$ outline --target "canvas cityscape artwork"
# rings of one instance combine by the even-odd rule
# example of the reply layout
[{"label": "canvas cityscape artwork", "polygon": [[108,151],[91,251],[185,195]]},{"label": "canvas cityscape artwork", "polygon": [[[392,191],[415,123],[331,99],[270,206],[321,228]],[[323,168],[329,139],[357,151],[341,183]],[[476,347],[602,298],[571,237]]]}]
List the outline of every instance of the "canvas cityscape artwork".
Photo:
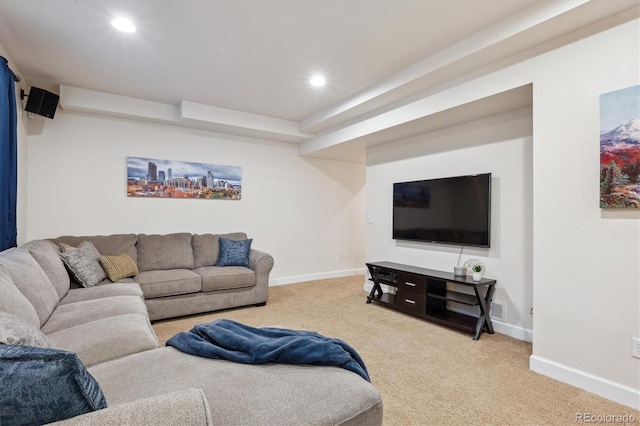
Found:
[{"label": "canvas cityscape artwork", "polygon": [[600,95],[600,208],[640,208],[640,85]]},{"label": "canvas cityscape artwork", "polygon": [[133,157],[127,157],[127,197],[179,198],[240,200],[242,191],[242,168],[237,166],[220,165],[200,163]]}]

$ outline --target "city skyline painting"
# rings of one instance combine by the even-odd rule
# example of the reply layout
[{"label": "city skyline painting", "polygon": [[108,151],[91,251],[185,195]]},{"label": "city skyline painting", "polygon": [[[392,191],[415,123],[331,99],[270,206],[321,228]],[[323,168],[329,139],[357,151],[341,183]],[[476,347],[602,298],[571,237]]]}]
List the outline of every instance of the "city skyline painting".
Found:
[{"label": "city skyline painting", "polygon": [[234,200],[240,200],[242,187],[242,168],[238,166],[212,164],[136,157],[127,157],[127,197],[175,198],[219,199]]}]

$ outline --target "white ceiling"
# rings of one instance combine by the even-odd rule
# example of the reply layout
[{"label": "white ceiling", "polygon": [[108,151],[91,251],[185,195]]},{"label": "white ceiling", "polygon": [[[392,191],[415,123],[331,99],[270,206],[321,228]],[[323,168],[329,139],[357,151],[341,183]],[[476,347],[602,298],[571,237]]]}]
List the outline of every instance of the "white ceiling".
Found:
[{"label": "white ceiling", "polygon": [[[245,114],[226,124],[223,118],[211,119],[213,131],[225,124],[227,130],[260,115],[277,127],[290,122],[301,133],[290,132],[279,140],[300,143],[338,127],[372,116],[429,88],[511,54],[516,53],[587,24],[638,5],[638,0],[596,1],[580,0],[360,0],[216,0],[126,0],[0,0],[0,42],[28,83],[57,92],[66,86],[157,103],[179,109],[181,105],[199,105],[201,114],[217,114],[228,109]],[[122,14],[134,20],[139,31],[132,34],[119,33],[110,26],[111,19]],[[308,77],[318,72],[327,74],[328,86],[320,89],[308,86]],[[208,121],[181,116],[178,110],[176,123]],[[96,113],[100,106],[85,107]]]}]

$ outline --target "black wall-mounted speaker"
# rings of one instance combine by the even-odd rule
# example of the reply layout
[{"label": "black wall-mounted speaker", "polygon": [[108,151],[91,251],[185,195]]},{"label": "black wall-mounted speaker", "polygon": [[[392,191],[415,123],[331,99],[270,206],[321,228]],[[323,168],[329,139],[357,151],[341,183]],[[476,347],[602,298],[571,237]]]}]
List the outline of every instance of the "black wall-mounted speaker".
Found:
[{"label": "black wall-mounted speaker", "polygon": [[53,93],[43,89],[35,87],[31,87],[31,88],[25,108],[25,110],[48,118],[53,119],[56,111],[59,99],[59,96]]}]

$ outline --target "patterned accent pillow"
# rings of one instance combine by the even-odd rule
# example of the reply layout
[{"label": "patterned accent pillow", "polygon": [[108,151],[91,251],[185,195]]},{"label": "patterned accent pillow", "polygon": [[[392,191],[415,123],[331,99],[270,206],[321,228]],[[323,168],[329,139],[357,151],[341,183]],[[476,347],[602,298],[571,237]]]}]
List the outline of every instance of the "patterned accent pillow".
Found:
[{"label": "patterned accent pillow", "polygon": [[216,266],[242,266],[249,267],[249,255],[251,247],[252,239],[241,240],[237,241],[221,237],[219,239],[219,258]]},{"label": "patterned accent pillow", "polygon": [[15,345],[0,345],[0,408],[0,424],[7,426],[50,423],[108,407],[105,398],[98,384],[80,361],[75,353],[54,349]]},{"label": "patterned accent pillow", "polygon": [[84,287],[89,287],[94,286],[108,277],[99,262],[100,254],[91,241],[86,241],[81,243],[76,249],[65,244],[61,244],[62,253],[60,253],[60,257],[77,281]]},{"label": "patterned accent pillow", "polygon": [[99,261],[110,280],[114,282],[118,281],[124,278],[131,277],[137,275],[139,271],[136,263],[131,256],[126,253],[124,253],[118,256],[108,256],[102,255],[99,257]]},{"label": "patterned accent pillow", "polygon": [[50,339],[39,329],[29,324],[12,314],[4,312],[0,312],[0,343],[12,345],[21,345],[45,348],[55,348]]}]

